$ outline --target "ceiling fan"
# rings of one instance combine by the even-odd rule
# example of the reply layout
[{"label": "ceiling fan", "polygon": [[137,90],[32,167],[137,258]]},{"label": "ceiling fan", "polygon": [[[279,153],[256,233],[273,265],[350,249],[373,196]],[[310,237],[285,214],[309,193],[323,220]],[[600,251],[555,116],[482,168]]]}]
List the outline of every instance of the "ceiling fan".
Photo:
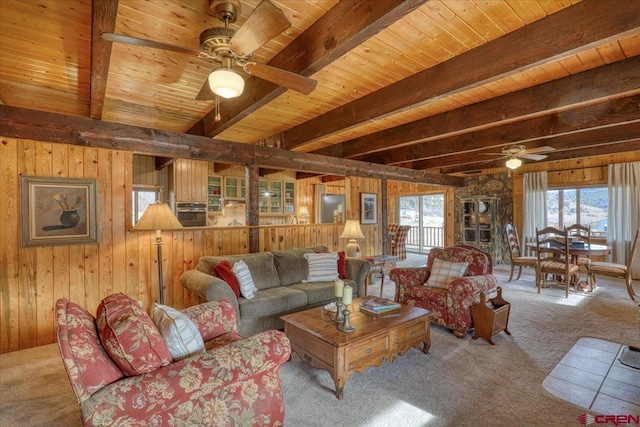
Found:
[{"label": "ceiling fan", "polygon": [[548,146],[537,147],[537,148],[528,149],[523,145],[512,145],[514,146],[504,147],[501,154],[491,153],[486,155],[494,155],[501,156],[501,158],[507,158],[506,167],[510,169],[516,169],[522,165],[522,159],[526,159],[536,161],[542,160],[548,156],[543,154],[555,151],[555,148]]},{"label": "ceiling fan", "polygon": [[209,7],[207,13],[215,17],[224,23],[224,27],[214,27],[204,30],[200,35],[200,47],[196,49],[112,33],[103,33],[102,37],[107,41],[116,42],[183,53],[215,61],[221,66],[210,74],[196,98],[198,100],[215,100],[217,95],[227,99],[241,95],[244,88],[244,79],[233,68],[238,65],[246,72],[273,83],[307,95],[314,90],[317,81],[304,76],[263,64],[251,61],[252,53],[261,46],[291,26],[291,24],[282,11],[267,0],[262,0],[249,16],[243,25],[237,31],[229,28],[229,23],[235,22],[241,11],[240,0],[209,0]]}]

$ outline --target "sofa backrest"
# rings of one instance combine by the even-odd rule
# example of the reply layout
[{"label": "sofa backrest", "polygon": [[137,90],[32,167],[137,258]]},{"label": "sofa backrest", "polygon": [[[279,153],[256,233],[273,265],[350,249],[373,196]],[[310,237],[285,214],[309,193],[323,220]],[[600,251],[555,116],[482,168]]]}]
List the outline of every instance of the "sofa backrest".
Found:
[{"label": "sofa backrest", "polygon": [[279,276],[281,285],[285,286],[293,284],[300,283],[308,278],[308,263],[304,255],[307,253],[317,253],[328,252],[328,248],[324,246],[317,246],[319,247],[282,251],[273,251],[275,266]]},{"label": "sofa backrest", "polygon": [[227,260],[232,266],[240,260],[244,261],[247,265],[257,289],[265,289],[280,286],[280,280],[275,266],[273,253],[269,252],[262,252],[258,253],[223,256],[205,256],[200,258],[197,268],[198,270],[211,275],[215,275],[213,270],[216,265],[223,260]]},{"label": "sofa backrest", "polygon": [[114,382],[124,377],[124,375],[102,346],[99,336],[95,318],[82,307],[65,299],[59,299],[56,305],[56,319],[58,344],[62,359],[77,400],[81,404],[92,395],[105,386]]},{"label": "sofa backrest", "polygon": [[457,245],[444,248],[435,248],[431,249],[428,256],[427,265],[428,269],[431,270],[434,258],[452,262],[468,262],[469,266],[466,271],[465,276],[471,276],[492,274],[493,268],[492,259],[491,255],[476,248],[468,245]]}]

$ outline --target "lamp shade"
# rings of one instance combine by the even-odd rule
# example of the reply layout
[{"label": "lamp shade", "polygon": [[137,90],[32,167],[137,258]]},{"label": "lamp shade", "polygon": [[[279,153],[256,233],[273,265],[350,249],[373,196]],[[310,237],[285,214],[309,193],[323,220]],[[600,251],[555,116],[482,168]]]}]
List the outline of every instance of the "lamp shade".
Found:
[{"label": "lamp shade", "polygon": [[209,85],[212,92],[224,98],[233,98],[242,94],[244,87],[244,79],[238,74],[230,69],[221,68],[213,71],[208,77]]},{"label": "lamp shade", "polygon": [[522,161],[514,155],[512,155],[510,159],[506,161],[506,167],[510,169],[516,169],[522,165]]},{"label": "lamp shade", "polygon": [[303,207],[300,207],[298,212],[298,216],[303,217],[307,216],[306,217],[310,216],[310,214],[307,207],[305,206],[301,206]]},{"label": "lamp shade", "polygon": [[147,207],[139,221],[132,227],[137,230],[160,230],[182,228],[182,226],[167,204],[158,202],[154,204],[151,204]]}]

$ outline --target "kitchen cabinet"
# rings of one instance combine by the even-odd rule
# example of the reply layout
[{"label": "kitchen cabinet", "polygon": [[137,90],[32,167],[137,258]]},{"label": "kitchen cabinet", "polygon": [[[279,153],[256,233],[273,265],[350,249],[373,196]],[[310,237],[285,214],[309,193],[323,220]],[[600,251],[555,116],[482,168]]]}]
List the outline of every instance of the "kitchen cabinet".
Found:
[{"label": "kitchen cabinet", "polygon": [[176,159],[171,165],[169,172],[169,192],[172,202],[193,202],[206,203],[208,194],[208,163],[205,161],[186,159]]},{"label": "kitchen cabinet", "polygon": [[245,187],[245,179],[243,178],[231,176],[224,176],[224,196],[225,200],[244,200],[246,192]]},{"label": "kitchen cabinet", "polygon": [[295,181],[271,180],[260,180],[258,184],[259,196],[259,214],[270,215],[286,214],[291,215],[295,214]]},{"label": "kitchen cabinet", "polygon": [[208,213],[222,213],[222,177],[217,175],[209,175],[208,180]]},{"label": "kitchen cabinet", "polygon": [[296,205],[295,207],[296,194],[295,181],[283,181],[284,187],[284,213],[287,214],[292,214],[292,215],[296,213]]}]

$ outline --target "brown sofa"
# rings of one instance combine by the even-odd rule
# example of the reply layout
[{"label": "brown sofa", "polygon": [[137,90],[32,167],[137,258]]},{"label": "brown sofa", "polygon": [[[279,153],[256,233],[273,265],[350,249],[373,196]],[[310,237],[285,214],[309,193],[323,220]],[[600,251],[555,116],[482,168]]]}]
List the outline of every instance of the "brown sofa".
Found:
[{"label": "brown sofa", "polygon": [[[195,270],[185,271],[181,277],[181,284],[195,294],[200,302],[224,299],[232,301],[237,314],[238,330],[241,335],[248,336],[266,330],[283,328],[283,323],[279,317],[285,314],[323,305],[335,300],[333,282],[321,282],[303,283],[308,274],[307,260],[302,255],[313,252],[320,253],[329,251],[325,246],[284,251],[263,252],[250,254],[223,256],[202,256]],[[237,298],[228,284],[213,274],[214,266],[225,259],[232,265],[241,260],[246,263],[257,288],[254,298],[246,299],[241,296]],[[370,269],[370,263],[362,259],[346,258],[346,268],[347,278],[343,281],[354,288],[354,298],[364,296],[365,279]]]}]

